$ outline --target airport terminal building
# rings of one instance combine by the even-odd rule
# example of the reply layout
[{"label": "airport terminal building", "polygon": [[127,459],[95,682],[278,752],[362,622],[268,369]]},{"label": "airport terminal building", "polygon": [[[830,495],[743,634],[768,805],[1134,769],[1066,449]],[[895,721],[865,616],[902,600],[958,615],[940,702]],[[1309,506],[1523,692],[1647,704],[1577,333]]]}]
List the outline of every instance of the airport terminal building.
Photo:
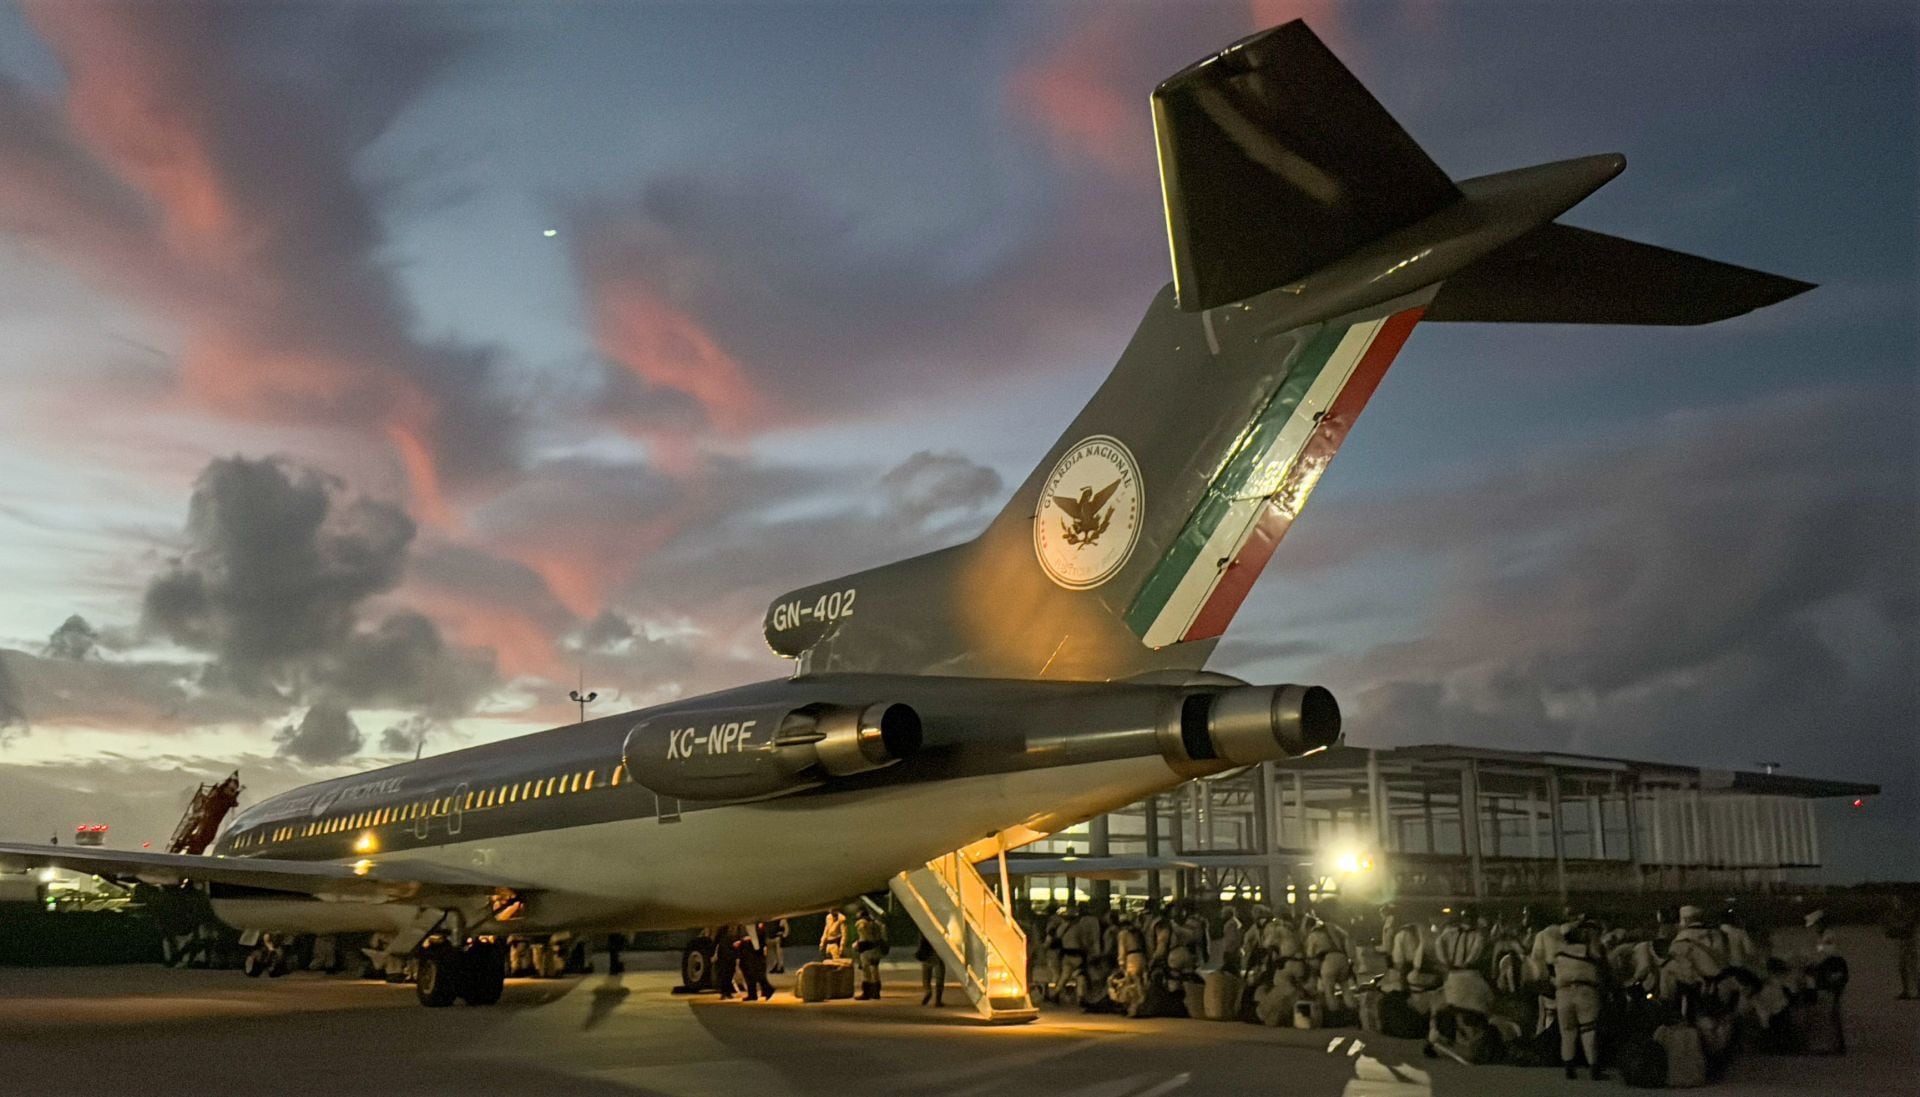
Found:
[{"label": "airport terminal building", "polygon": [[1291,903],[1334,893],[1431,899],[1558,899],[1581,892],[1761,891],[1789,883],[1821,863],[1814,800],[1876,795],[1876,785],[1558,753],[1530,753],[1438,745],[1376,750],[1343,745],[1310,756],[1270,763],[1199,781],[1069,829],[1008,857],[1031,902],[1192,896]]}]

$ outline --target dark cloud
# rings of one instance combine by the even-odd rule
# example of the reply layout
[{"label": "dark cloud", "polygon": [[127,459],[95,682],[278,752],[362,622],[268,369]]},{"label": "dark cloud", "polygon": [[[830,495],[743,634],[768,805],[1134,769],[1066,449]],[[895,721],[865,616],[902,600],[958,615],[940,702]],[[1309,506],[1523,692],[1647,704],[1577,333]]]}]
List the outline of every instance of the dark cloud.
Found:
[{"label": "dark cloud", "polygon": [[351,636],[359,603],[398,584],[415,527],[406,514],[390,504],[349,496],[337,480],[279,459],[254,460],[237,457],[213,461],[198,479],[189,506],[186,553],[146,591],[143,619],[149,629],[187,646],[214,653],[222,670],[240,689],[257,688],[283,677],[289,665],[343,645]]},{"label": "dark cloud", "polygon": [[361,621],[365,601],[399,584],[416,527],[397,506],[349,494],[338,480],[282,460],[232,458],[212,462],[198,480],[190,503],[185,552],[146,589],[142,621],[149,631],[214,656],[208,681],[247,694],[273,694],[293,699],[319,695],[344,703],[420,706],[440,716],[464,713],[493,680],[490,658],[448,647],[433,623],[418,613],[398,612],[373,625]]},{"label": "dark cloud", "polygon": [[956,454],[935,454],[928,451],[918,451],[882,476],[880,485],[894,514],[916,523],[923,523],[937,515],[969,512],[999,500],[1004,487],[999,473]]},{"label": "dark cloud", "polygon": [[[23,698],[20,688],[11,671],[4,653],[0,653],[0,732],[17,727],[24,727],[27,721]],[[4,742],[4,737],[0,737],[0,742]]]},{"label": "dark cloud", "polygon": [[421,750],[429,733],[436,729],[437,722],[428,717],[413,716],[382,731],[379,743],[380,752],[384,754],[413,756]]},{"label": "dark cloud", "polygon": [[211,724],[262,720],[284,712],[286,705],[276,697],[247,697],[229,690],[205,688],[201,665],[164,660],[120,661],[101,658],[78,660],[42,657],[19,651],[0,650],[0,678],[12,682],[14,704],[23,725],[30,718],[35,726],[54,728],[69,726],[125,730],[137,734],[165,734]]},{"label": "dark cloud", "polygon": [[94,654],[101,641],[101,634],[79,614],[70,616],[51,634],[45,648],[46,657],[73,660],[83,660]]},{"label": "dark cloud", "polygon": [[360,705],[419,708],[436,717],[449,718],[466,713],[495,682],[491,655],[457,653],[449,649],[435,624],[419,613],[401,612],[388,617],[375,627],[354,632],[315,673],[316,681],[326,690]]},{"label": "dark cloud", "polygon": [[309,764],[326,765],[338,763],[358,753],[364,744],[363,736],[345,709],[329,704],[317,704],[309,708],[298,725],[287,724],[275,737],[280,754]]},{"label": "dark cloud", "polygon": [[579,635],[578,644],[582,650],[593,652],[611,651],[632,640],[636,634],[632,622],[615,611],[609,609],[603,611],[592,620]]},{"label": "dark cloud", "polygon": [[1920,827],[1913,728],[1920,723],[1914,588],[1920,554],[1914,533],[1920,478],[1906,387],[1816,389],[1712,411],[1683,413],[1625,432],[1607,445],[1556,453],[1462,486],[1397,501],[1372,500],[1316,515],[1314,543],[1291,565],[1382,567],[1410,552],[1438,575],[1442,592],[1417,637],[1329,658],[1315,669],[1342,693],[1355,739],[1366,743],[1451,742],[1656,758],[1723,766],[1749,766],[1759,757],[1781,760],[1790,771],[1880,781],[1889,789],[1884,818],[1911,837]]}]

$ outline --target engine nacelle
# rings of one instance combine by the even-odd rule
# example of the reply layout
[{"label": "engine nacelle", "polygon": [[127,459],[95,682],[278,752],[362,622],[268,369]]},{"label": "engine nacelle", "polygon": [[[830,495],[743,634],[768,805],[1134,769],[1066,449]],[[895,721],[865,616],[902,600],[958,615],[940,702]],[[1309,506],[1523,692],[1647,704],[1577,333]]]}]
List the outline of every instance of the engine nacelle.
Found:
[{"label": "engine nacelle", "polygon": [[1177,727],[1162,729],[1163,751],[1170,760],[1185,762],[1228,762],[1239,766],[1294,756],[1334,745],[1340,737],[1341,719],[1338,704],[1331,692],[1320,686],[1281,685],[1277,686],[1237,686],[1213,692],[1197,692],[1184,698]]},{"label": "engine nacelle", "polygon": [[622,749],[627,771],[637,783],[659,795],[678,799],[713,801],[757,799],[813,787],[830,778],[845,777],[896,764],[918,752],[923,733],[918,713],[909,705],[883,702],[861,706],[818,704],[688,712],[656,717],[632,728]]}]

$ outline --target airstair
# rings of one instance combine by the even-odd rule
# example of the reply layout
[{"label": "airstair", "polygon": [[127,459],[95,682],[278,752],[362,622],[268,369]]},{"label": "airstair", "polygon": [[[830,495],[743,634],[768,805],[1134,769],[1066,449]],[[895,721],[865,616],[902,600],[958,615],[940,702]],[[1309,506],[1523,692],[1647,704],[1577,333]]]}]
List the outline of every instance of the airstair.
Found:
[{"label": "airstair", "polygon": [[217,834],[221,823],[236,805],[243,790],[237,770],[219,784],[200,784],[168,845],[169,852],[201,855]]},{"label": "airstair", "polygon": [[1039,1016],[1028,991],[1027,941],[1024,932],[1012,917],[1003,850],[1000,851],[1001,889],[997,896],[964,851],[956,851],[896,876],[889,882],[892,892],[943,960],[949,978],[958,977],[966,994],[984,1019],[994,1023],[1024,1023]]}]

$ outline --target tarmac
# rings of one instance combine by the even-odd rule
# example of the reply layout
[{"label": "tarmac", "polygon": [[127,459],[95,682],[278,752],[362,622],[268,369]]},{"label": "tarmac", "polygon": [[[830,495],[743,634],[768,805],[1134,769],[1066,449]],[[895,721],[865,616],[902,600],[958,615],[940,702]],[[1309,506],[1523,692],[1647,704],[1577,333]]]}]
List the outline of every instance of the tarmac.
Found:
[{"label": "tarmac", "polygon": [[[949,988],[946,1009],[921,1008],[917,966],[890,963],[883,1000],[803,1004],[787,992],[792,976],[774,977],[782,992],[769,1004],[672,995],[674,956],[631,956],[627,975],[511,981],[499,1006],[429,1010],[416,1005],[412,988],[299,972],[282,979],[249,979],[234,971],[181,971],[152,966],[0,970],[0,1094],[282,1094],[367,1095],[564,1093],[676,1097],[877,1094],[977,1095],[1044,1094],[1062,1097],[1196,1097],[1210,1094],[1369,1097],[1625,1093],[1620,1082],[1564,1081],[1557,1070],[1467,1066],[1422,1058],[1419,1043],[1339,1030],[1302,1031],[1182,1019],[1135,1020],[1053,1008],[1027,1026],[993,1027],[980,1023],[956,988]],[[1888,943],[1869,930],[1851,930],[1841,938],[1856,975],[1848,994],[1849,1054],[1838,1058],[1743,1056],[1713,1092],[1739,1095],[1910,1094],[1920,1065],[1920,1002],[1895,1002]]]}]

